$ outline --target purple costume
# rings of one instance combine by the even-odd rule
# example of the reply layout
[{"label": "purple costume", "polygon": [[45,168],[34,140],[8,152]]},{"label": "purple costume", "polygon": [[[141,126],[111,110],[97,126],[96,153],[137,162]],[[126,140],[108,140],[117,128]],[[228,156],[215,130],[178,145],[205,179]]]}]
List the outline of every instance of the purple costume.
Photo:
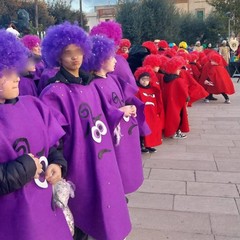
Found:
[{"label": "purple costume", "polygon": [[[143,181],[143,173],[141,153],[140,146],[140,140],[139,131],[137,119],[133,117],[127,118],[123,117],[119,123],[120,125],[120,143],[115,145],[115,150],[118,164],[121,175],[125,194],[130,193],[136,191],[141,185]],[[126,105],[126,99],[133,98],[135,90],[128,84],[124,91],[116,76],[109,74],[107,78],[97,78],[90,83],[95,86],[101,98],[102,106],[104,110],[107,120],[111,122],[111,120],[114,115],[113,109],[119,111],[118,109]],[[143,111],[143,107],[142,109],[138,109],[139,111]],[[112,130],[112,137],[114,134]]]},{"label": "purple costume", "polygon": [[40,94],[44,88],[48,85],[48,80],[56,75],[56,74],[59,70],[59,67],[54,67],[56,68],[45,68],[42,73],[41,76],[41,77],[38,84],[38,93]]},{"label": "purple costume", "polygon": [[113,74],[118,76],[118,78],[119,78],[130,84],[135,88],[135,92],[139,91],[138,90],[138,87],[137,87],[135,79],[128,64],[128,63],[125,58],[120,55],[116,55],[115,57],[117,61],[114,72],[109,74],[111,75]]},{"label": "purple costume", "polygon": [[75,225],[86,233],[99,240],[123,240],[129,233],[131,229],[131,225],[120,174],[117,163],[111,136],[110,132],[114,129],[122,117],[123,113],[115,109],[110,109],[113,113],[112,120],[108,125],[101,107],[99,96],[93,85],[83,86],[79,84],[75,84],[53,83],[44,89],[40,97],[46,104],[50,106],[56,111],[61,111],[65,117],[68,124],[66,127],[66,134],[63,139],[64,155],[66,158],[69,166],[67,179],[72,181],[76,185],[75,198],[70,200],[69,205],[74,217]]},{"label": "purple costume", "polygon": [[35,81],[37,81],[40,79],[36,77],[35,73],[31,73],[25,76],[21,76],[20,78],[19,87],[19,95],[21,96],[25,95],[29,95],[33,96],[38,97],[37,87]]},{"label": "purple costume", "polygon": [[[116,75],[119,82],[123,90],[123,92],[127,91],[127,99],[124,100],[126,100],[128,104],[132,104],[136,106],[138,110],[137,119],[139,127],[140,135],[143,136],[150,134],[150,130],[145,120],[144,111],[139,110],[144,108],[144,105],[140,100],[136,99],[135,95],[138,91],[138,87],[137,87],[135,79],[128,64],[128,63],[125,58],[119,55],[116,55],[115,57],[117,61],[114,72],[108,74],[111,76]],[[129,87],[133,88],[131,89],[131,93],[130,95],[127,89],[131,88]]]},{"label": "purple costume", "polygon": [[[6,195],[0,196],[0,239],[9,240],[41,240],[45,239],[50,240],[71,240],[72,238],[61,209],[52,210],[51,204],[52,202],[52,187],[49,183],[47,188],[40,188],[33,179],[22,188]],[[31,153],[37,156],[48,156],[48,151],[64,134],[64,132],[56,120],[49,111],[49,109],[36,98],[29,96],[22,96],[15,104],[0,104],[0,143],[0,163],[12,161],[23,154]]]}]

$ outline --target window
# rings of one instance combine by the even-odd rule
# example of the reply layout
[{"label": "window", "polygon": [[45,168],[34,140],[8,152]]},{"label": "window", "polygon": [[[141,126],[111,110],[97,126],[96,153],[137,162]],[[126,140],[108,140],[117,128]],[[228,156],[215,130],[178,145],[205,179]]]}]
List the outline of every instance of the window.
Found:
[{"label": "window", "polygon": [[196,11],[196,15],[199,20],[204,20],[204,16],[205,18],[204,13],[204,9],[197,9]]}]

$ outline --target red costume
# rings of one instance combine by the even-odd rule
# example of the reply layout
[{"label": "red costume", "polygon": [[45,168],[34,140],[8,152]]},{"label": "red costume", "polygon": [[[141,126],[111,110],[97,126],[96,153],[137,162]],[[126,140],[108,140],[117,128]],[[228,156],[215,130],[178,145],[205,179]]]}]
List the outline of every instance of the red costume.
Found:
[{"label": "red costume", "polygon": [[[161,117],[163,114],[163,107],[161,103],[159,101],[160,98],[159,93],[159,89],[156,87],[149,84],[149,85],[145,87],[141,85],[138,80],[137,85],[139,86],[139,90],[137,94],[136,95],[141,101],[145,103],[144,113],[146,118],[146,121],[149,126],[151,130],[151,134],[147,136],[144,137],[144,146],[147,147],[153,147],[162,144],[162,133],[163,123],[161,119]],[[136,79],[139,80],[144,76],[150,76],[150,80],[151,79],[151,75],[155,73],[151,73],[151,69],[146,67],[141,67],[139,68],[138,68],[134,75],[135,75]],[[148,75],[143,75],[146,74]]]},{"label": "red costume", "polygon": [[189,103],[188,101],[188,106],[192,106],[192,103],[208,96],[209,94],[204,88],[204,87],[199,84],[193,77],[189,72],[183,69],[182,71],[181,69],[180,77],[181,77],[187,81],[188,87],[188,92],[190,99]]},{"label": "red costume", "polygon": [[174,57],[166,63],[165,69],[166,73],[164,77],[163,88],[163,100],[165,112],[165,126],[164,133],[165,137],[170,137],[174,135],[179,129],[183,132],[189,132],[189,128],[187,112],[186,108],[188,96],[188,86],[185,79],[184,79],[174,73],[184,65],[184,60],[180,57]]},{"label": "red costume", "polygon": [[[202,73],[201,79],[201,83],[209,94],[219,94],[223,93],[227,94],[231,94],[235,93],[234,86],[231,79],[229,74],[223,64],[222,58],[223,57],[218,54],[211,54],[209,57],[210,61],[204,68],[204,70]],[[204,84],[205,79],[206,80],[210,80],[213,84],[213,86],[211,86]],[[213,65],[211,62],[214,62],[219,65]]]}]

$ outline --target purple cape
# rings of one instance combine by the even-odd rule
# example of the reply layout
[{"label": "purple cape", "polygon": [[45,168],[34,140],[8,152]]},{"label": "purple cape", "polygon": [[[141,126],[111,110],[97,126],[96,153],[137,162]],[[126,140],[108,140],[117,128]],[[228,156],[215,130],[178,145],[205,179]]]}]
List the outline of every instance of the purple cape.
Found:
[{"label": "purple cape", "polygon": [[[86,233],[99,240],[122,240],[127,236],[131,229],[131,225],[123,188],[108,124],[101,108],[100,100],[96,89],[92,86],[84,86],[77,84],[54,83],[45,88],[40,97],[46,104],[56,110],[60,111],[65,117],[68,124],[66,127],[66,134],[63,140],[64,154],[68,162],[69,169],[67,178],[76,185],[75,198],[70,200],[69,205],[74,217],[75,225],[81,229]],[[114,117],[112,118],[111,127],[115,127],[122,117],[122,113],[113,109]]]},{"label": "purple cape", "polygon": [[35,81],[35,80],[39,80],[39,78],[36,79],[36,75],[32,75],[34,76],[24,76],[20,77],[19,88],[19,95],[21,96],[25,95],[29,95],[33,96],[38,97],[37,87]]},{"label": "purple cape", "polygon": [[140,134],[141,136],[145,136],[149,134],[151,132],[145,120],[144,111],[143,112],[144,106],[144,105],[140,100],[135,97],[135,95],[138,91],[138,86],[137,88],[136,82],[128,63],[125,58],[120,55],[116,55],[115,57],[117,61],[114,72],[110,73],[109,76],[117,76],[117,78],[122,88],[124,94],[126,92],[125,100],[128,104],[132,105],[130,104],[136,105],[136,106],[138,110],[137,119],[139,127]]},{"label": "purple cape", "polygon": [[41,77],[38,84],[38,93],[40,94],[44,88],[48,85],[48,80],[53,77],[54,77],[59,70],[59,68],[57,67],[55,68],[45,68],[42,73],[41,76]]},{"label": "purple cape", "polygon": [[116,55],[115,57],[117,61],[114,72],[109,75],[113,74],[119,76],[117,77],[128,83],[133,87],[134,87],[136,93],[138,91],[138,87],[137,87],[135,79],[132,73],[128,63],[125,58],[120,55]]},{"label": "purple cape", "polygon": [[[123,118],[122,117],[119,123],[120,125],[120,132],[121,136],[120,143],[115,145],[115,150],[120,171],[124,188],[124,192],[127,194],[136,191],[141,185],[143,181],[143,173],[141,153],[140,146],[140,140],[138,123],[136,118],[131,117],[127,119]],[[115,76],[110,75],[106,78],[99,78],[94,80],[91,84],[95,86],[98,92],[101,97],[102,107],[106,115],[107,120],[111,122],[111,120],[114,115],[112,109],[116,110],[120,112],[119,108],[126,105],[126,99],[132,98],[132,92],[129,90],[132,88],[128,88],[129,91],[123,91],[121,85]],[[114,131],[112,130],[111,134],[114,135]]]},{"label": "purple cape", "polygon": [[[45,239],[52,240],[71,240],[72,238],[61,209],[52,210],[51,206],[52,198],[52,187],[50,183],[46,189],[41,188],[32,180],[21,189],[9,194],[0,197],[0,239],[9,240],[28,240],[32,239],[37,240],[41,240]],[[19,101],[14,104],[0,104],[0,150],[0,163],[13,161],[19,156],[25,153],[31,153],[37,156],[48,156],[48,152],[50,147],[54,146],[57,141],[64,135],[64,132],[54,117],[50,113],[48,108],[36,98],[29,96],[19,97]]]}]

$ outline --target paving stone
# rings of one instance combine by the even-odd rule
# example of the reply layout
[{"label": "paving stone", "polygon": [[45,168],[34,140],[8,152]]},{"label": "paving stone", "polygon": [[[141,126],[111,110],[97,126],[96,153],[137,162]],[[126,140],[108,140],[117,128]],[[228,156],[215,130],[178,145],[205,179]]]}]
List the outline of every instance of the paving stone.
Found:
[{"label": "paving stone", "polygon": [[130,194],[128,197],[129,201],[128,205],[129,207],[142,208],[158,209],[163,210],[172,210],[173,208],[173,195],[159,194],[155,194],[157,193],[151,194],[147,193],[135,192],[137,193]]},{"label": "paving stone", "polygon": [[213,235],[197,234],[186,233],[176,232],[168,232],[152,230],[140,229],[134,228],[131,233],[127,238],[127,240],[214,240],[214,236]]},{"label": "paving stone", "polygon": [[177,181],[195,181],[194,172],[195,171],[177,170],[159,169],[152,169],[150,174],[149,179],[165,180],[172,181],[170,180]]},{"label": "paving stone", "polygon": [[[203,133],[201,134],[201,138],[207,139],[212,141],[214,143],[218,141],[220,137],[219,138],[219,134],[216,134],[216,131],[215,134],[209,134]],[[229,134],[225,134],[224,137],[225,140],[240,140],[240,134],[236,135]]]},{"label": "paving stone", "polygon": [[239,158],[239,162],[229,161],[216,161],[217,166],[219,171],[222,172],[240,172],[240,160]]},{"label": "paving stone", "polygon": [[238,210],[235,202],[234,199],[229,198],[211,197],[188,196],[183,196],[177,195],[174,200],[174,210],[181,211],[196,212],[209,213],[230,214],[238,214]]},{"label": "paving stone", "polygon": [[228,172],[218,172],[196,171],[196,180],[197,182],[222,183],[240,183],[240,173]]},{"label": "paving stone", "polygon": [[151,169],[149,168],[143,168],[144,178],[144,179],[148,179],[149,178]]},{"label": "paving stone", "polygon": [[174,160],[167,160],[169,159],[163,160],[155,160],[151,159],[145,162],[144,167],[151,168],[169,169],[188,170],[200,170],[213,171],[217,171],[216,165],[215,162],[207,161],[192,161]]},{"label": "paving stone", "polygon": [[[240,213],[240,199],[239,198],[235,198],[236,203],[239,211]],[[237,185],[239,192],[240,190],[240,185]]]},{"label": "paving stone", "polygon": [[211,234],[210,220],[208,214],[196,213],[189,213],[169,211],[158,210],[152,209],[148,209],[130,208],[130,214],[133,226],[136,228],[152,230],[160,230],[174,232],[196,233],[205,234]]},{"label": "paving stone", "polygon": [[232,237],[219,236],[215,236],[215,240],[240,240],[240,236],[239,238],[237,237],[238,238]]},{"label": "paving stone", "polygon": [[180,139],[178,144],[183,145],[194,146],[192,145],[200,146],[204,146],[211,147],[211,146],[215,148],[216,147],[232,147],[236,146],[232,140],[229,140],[221,139],[216,142],[213,141],[208,139],[190,139],[190,138],[183,141],[180,141]]},{"label": "paving stone", "polygon": [[175,152],[177,151],[167,152],[161,151],[161,149],[159,149],[159,152],[155,153],[157,154],[152,155],[150,159],[163,159],[176,160],[193,161],[214,161],[214,158],[212,153],[207,153],[203,152],[196,154],[197,153],[185,152]]},{"label": "paving stone", "polygon": [[175,181],[168,181],[152,180],[146,179],[141,187],[139,188],[138,192],[152,193],[156,193],[173,194],[185,194],[186,192],[186,184],[185,182]]},{"label": "paving stone", "polygon": [[236,185],[232,184],[227,184],[209,183],[189,182],[187,182],[187,195],[206,196],[213,196],[226,197],[230,197],[234,198],[235,197],[239,197],[239,194]]},{"label": "paving stone", "polygon": [[221,215],[211,214],[210,217],[213,234],[221,236],[238,237],[240,237],[240,216],[238,215]]},{"label": "paving stone", "polygon": [[238,237],[234,238],[236,237],[231,237],[219,236],[215,236],[215,240],[240,240],[240,236],[238,239]]},{"label": "paving stone", "polygon": [[230,147],[216,146],[200,146],[198,145],[190,146],[188,144],[187,148],[187,152],[202,153],[200,152],[216,153],[216,152],[219,153],[230,153],[229,148]]}]

